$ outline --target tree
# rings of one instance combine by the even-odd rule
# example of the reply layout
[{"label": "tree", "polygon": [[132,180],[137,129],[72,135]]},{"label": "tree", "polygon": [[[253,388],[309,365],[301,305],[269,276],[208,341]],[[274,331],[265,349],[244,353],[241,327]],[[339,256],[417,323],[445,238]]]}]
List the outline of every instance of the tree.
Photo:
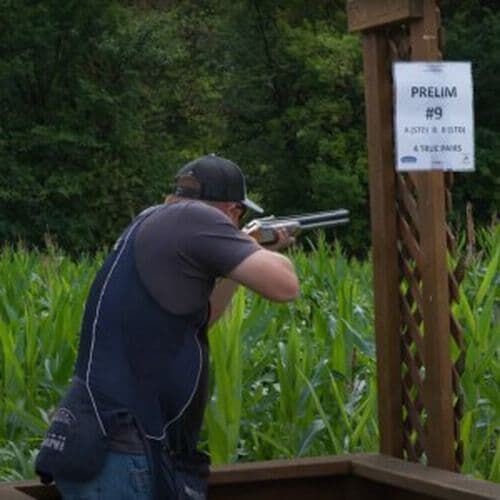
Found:
[{"label": "tree", "polygon": [[[185,161],[212,151],[236,160],[248,174],[252,194],[272,213],[288,213],[340,207],[351,209],[351,223],[341,237],[353,252],[368,249],[369,220],[362,62],[358,36],[346,34],[345,0],[118,0],[18,1],[0,0],[0,238],[5,242],[21,238],[30,244],[42,244],[45,232],[53,234],[62,246],[72,251],[93,250],[111,243],[136,212],[158,201],[169,191],[172,175]],[[500,84],[500,12],[496,0],[441,1],[446,31],[445,59],[473,60],[475,87],[477,173],[456,175],[455,202],[457,213],[463,213],[465,200],[473,201],[477,218],[485,222],[499,205],[500,126],[496,116],[496,94]]]},{"label": "tree", "polygon": [[206,143],[209,113],[198,113],[199,109],[213,98],[211,87],[193,68],[192,52],[186,32],[188,26],[175,10],[162,12],[126,8],[106,0],[70,0],[62,4],[55,0],[7,2],[0,2],[0,18],[4,20],[0,43],[1,115],[0,169],[3,182],[0,191],[0,237],[7,242],[20,238],[31,244],[42,244],[45,232],[54,235],[61,246],[74,251],[93,250],[110,243],[138,210],[161,199],[168,191],[169,179],[181,162],[202,149],[199,145],[201,137]]},{"label": "tree", "polygon": [[237,160],[250,172],[250,184],[258,193],[264,206],[271,212],[286,213],[344,207],[352,211],[351,238],[346,238],[352,247],[366,244],[359,235],[368,232],[367,181],[361,61],[358,38],[345,34],[344,13],[340,18],[330,15],[328,1],[320,3],[259,1],[233,3],[227,14],[226,28],[221,38],[223,73],[223,110],[228,124],[225,146],[228,155]]},{"label": "tree", "polygon": [[500,87],[500,5],[494,0],[468,0],[461,2],[453,2],[448,0],[442,3],[445,31],[445,45],[444,56],[446,60],[467,60],[472,62],[474,85],[475,126],[476,132],[476,171],[471,174],[460,174],[456,176],[454,194],[457,216],[461,218],[465,216],[465,202],[472,202],[477,220],[482,223],[489,223],[493,214],[497,212],[500,205],[500,123],[498,117],[497,94]]}]

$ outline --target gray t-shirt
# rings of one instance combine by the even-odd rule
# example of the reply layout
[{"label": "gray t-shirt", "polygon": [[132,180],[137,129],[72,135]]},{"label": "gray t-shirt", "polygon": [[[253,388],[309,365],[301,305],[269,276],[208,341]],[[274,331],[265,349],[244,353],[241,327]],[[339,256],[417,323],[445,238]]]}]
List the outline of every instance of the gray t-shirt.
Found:
[{"label": "gray t-shirt", "polygon": [[236,228],[228,217],[218,209],[196,200],[183,200],[160,207],[141,224],[134,241],[134,253],[139,274],[148,291],[163,308],[176,315],[183,315],[195,313],[206,307],[217,277],[225,276],[246,258],[259,249],[259,245]]}]

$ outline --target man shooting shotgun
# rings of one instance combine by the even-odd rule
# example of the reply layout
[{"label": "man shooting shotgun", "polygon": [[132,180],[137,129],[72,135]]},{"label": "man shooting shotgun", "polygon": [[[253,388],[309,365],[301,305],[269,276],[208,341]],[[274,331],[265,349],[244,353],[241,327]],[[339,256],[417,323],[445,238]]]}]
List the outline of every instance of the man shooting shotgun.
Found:
[{"label": "man shooting shotgun", "polygon": [[283,230],[287,232],[290,237],[296,237],[300,232],[315,229],[324,229],[345,224],[349,222],[349,211],[344,209],[325,211],[306,214],[278,217],[272,216],[253,220],[242,229],[257,241],[260,245],[267,245],[275,243],[278,237],[278,230]]},{"label": "man shooting shotgun", "polygon": [[71,384],[53,417],[36,462],[36,471],[44,483],[55,482],[65,500],[96,500],[205,499],[208,457],[196,449],[208,393],[208,329],[224,312],[240,284],[272,301],[285,302],[294,300],[299,294],[298,280],[290,260],[276,251],[294,242],[285,228],[276,228],[274,243],[265,247],[238,228],[247,208],[261,214],[262,209],[246,197],[245,179],[239,167],[229,160],[209,154],[187,164],[177,173],[175,192],[162,204],[148,209],[137,216],[123,232],[97,274],[89,292],[82,321],[77,362]]}]

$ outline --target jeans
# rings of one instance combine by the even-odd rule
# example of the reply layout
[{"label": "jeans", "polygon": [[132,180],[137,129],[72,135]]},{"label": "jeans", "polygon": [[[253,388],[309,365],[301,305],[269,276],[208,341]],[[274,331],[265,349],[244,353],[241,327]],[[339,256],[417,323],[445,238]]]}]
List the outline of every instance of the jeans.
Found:
[{"label": "jeans", "polygon": [[69,481],[56,478],[56,485],[64,500],[152,500],[152,483],[151,476],[145,455],[109,452],[101,472],[90,481],[82,482]]},{"label": "jeans", "polygon": [[[152,480],[146,456],[142,454],[132,454],[113,452],[108,452],[104,465],[99,474],[90,481],[82,482],[64,480],[56,478],[56,485],[62,496],[63,500],[153,500],[153,489]],[[206,500],[207,488],[206,478],[201,478],[197,474],[177,470],[176,475],[179,488],[179,497],[188,500]]]}]

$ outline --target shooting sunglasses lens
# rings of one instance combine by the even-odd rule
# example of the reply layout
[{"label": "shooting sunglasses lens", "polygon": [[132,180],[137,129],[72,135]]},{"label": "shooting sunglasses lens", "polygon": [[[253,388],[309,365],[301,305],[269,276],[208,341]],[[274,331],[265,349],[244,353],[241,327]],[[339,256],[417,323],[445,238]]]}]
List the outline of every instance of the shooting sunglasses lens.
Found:
[{"label": "shooting sunglasses lens", "polygon": [[237,206],[241,213],[240,218],[241,220],[245,216],[247,212],[247,208],[246,206],[242,204],[238,204]]}]

